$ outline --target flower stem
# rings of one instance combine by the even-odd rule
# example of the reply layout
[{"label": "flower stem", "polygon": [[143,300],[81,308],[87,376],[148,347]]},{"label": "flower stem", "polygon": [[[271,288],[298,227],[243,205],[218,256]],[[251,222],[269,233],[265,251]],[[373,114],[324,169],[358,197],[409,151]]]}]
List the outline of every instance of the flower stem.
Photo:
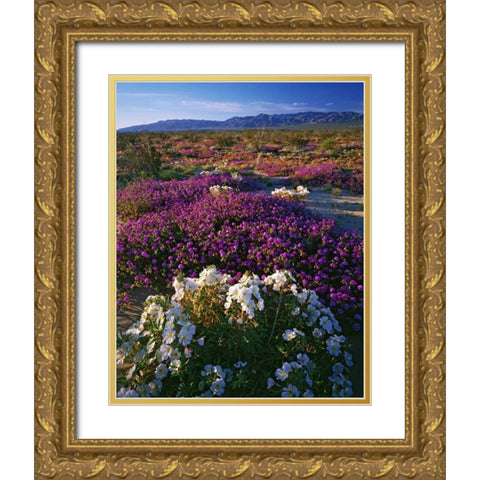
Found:
[{"label": "flower stem", "polygon": [[270,342],[273,336],[274,331],[276,323],[277,320],[279,315],[283,297],[283,292],[281,292],[280,295],[279,301],[275,316],[273,323],[271,332],[269,338],[269,342]]}]

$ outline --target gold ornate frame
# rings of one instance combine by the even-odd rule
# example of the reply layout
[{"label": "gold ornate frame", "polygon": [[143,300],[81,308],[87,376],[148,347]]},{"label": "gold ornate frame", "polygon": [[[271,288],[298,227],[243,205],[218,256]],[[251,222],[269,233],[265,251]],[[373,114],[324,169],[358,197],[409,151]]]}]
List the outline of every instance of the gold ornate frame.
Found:
[{"label": "gold ornate frame", "polygon": [[[35,478],[218,478],[392,478],[445,479],[445,4],[444,0],[328,0],[292,1],[238,0],[224,3],[213,0],[159,1],[138,0],[106,1],[36,0],[35,5],[35,415]],[[168,41],[396,41],[404,42],[406,55],[405,73],[406,163],[405,194],[406,260],[405,324],[405,439],[396,440],[106,440],[75,439],[75,47],[78,41]]]}]

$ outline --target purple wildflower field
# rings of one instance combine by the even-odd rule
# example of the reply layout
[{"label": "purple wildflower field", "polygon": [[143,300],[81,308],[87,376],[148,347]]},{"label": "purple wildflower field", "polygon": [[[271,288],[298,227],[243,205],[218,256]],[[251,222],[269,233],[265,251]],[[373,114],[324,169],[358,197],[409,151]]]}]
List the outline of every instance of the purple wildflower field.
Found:
[{"label": "purple wildflower field", "polygon": [[[219,135],[215,132],[181,133],[164,134],[155,139],[155,134],[124,135],[120,139],[118,149],[117,228],[117,305],[120,310],[131,301],[132,291],[139,287],[146,288],[154,293],[171,291],[172,283],[177,276],[197,277],[204,268],[214,265],[221,273],[232,276],[232,282],[248,272],[263,278],[280,270],[289,270],[302,287],[314,291],[322,303],[330,308],[346,333],[362,331],[363,324],[363,260],[364,246],[362,232],[340,228],[332,218],[321,217],[308,208],[301,200],[290,201],[270,195],[268,187],[270,181],[289,186],[303,185],[309,188],[336,188],[355,194],[363,193],[363,150],[361,132],[313,132],[308,133],[303,145],[299,146],[288,140],[288,135],[272,132],[258,144],[253,133],[235,132]],[[216,186],[222,187],[215,194],[211,188]]]}]

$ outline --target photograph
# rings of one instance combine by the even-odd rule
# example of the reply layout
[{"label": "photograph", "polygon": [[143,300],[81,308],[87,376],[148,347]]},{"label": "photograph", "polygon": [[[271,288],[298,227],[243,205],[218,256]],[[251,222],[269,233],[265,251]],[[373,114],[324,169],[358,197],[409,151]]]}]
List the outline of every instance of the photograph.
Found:
[{"label": "photograph", "polygon": [[110,170],[115,193],[111,242],[116,242],[111,261],[115,263],[115,288],[116,388],[116,398],[265,398],[294,399],[365,397],[365,332],[369,330],[365,310],[368,267],[365,260],[365,230],[369,228],[365,191],[368,187],[368,160],[365,145],[369,137],[369,77],[256,77],[181,79],[110,76],[111,130],[115,147]]}]

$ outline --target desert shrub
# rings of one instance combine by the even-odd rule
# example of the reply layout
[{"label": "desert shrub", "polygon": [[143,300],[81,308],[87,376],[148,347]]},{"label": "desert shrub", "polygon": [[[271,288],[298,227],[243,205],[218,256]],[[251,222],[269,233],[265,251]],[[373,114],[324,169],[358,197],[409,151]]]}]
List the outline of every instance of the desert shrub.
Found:
[{"label": "desert shrub", "polygon": [[293,133],[288,140],[291,145],[295,148],[300,149],[305,147],[308,143],[308,139],[303,132],[298,131],[294,133]]},{"label": "desert shrub", "polygon": [[236,139],[236,138],[233,133],[229,132],[220,132],[215,136],[216,144],[221,148],[225,148],[230,147],[235,143]]},{"label": "desert shrub", "polygon": [[326,151],[326,150],[330,150],[334,145],[334,140],[332,139],[327,139],[323,141],[321,145],[321,148]]}]

